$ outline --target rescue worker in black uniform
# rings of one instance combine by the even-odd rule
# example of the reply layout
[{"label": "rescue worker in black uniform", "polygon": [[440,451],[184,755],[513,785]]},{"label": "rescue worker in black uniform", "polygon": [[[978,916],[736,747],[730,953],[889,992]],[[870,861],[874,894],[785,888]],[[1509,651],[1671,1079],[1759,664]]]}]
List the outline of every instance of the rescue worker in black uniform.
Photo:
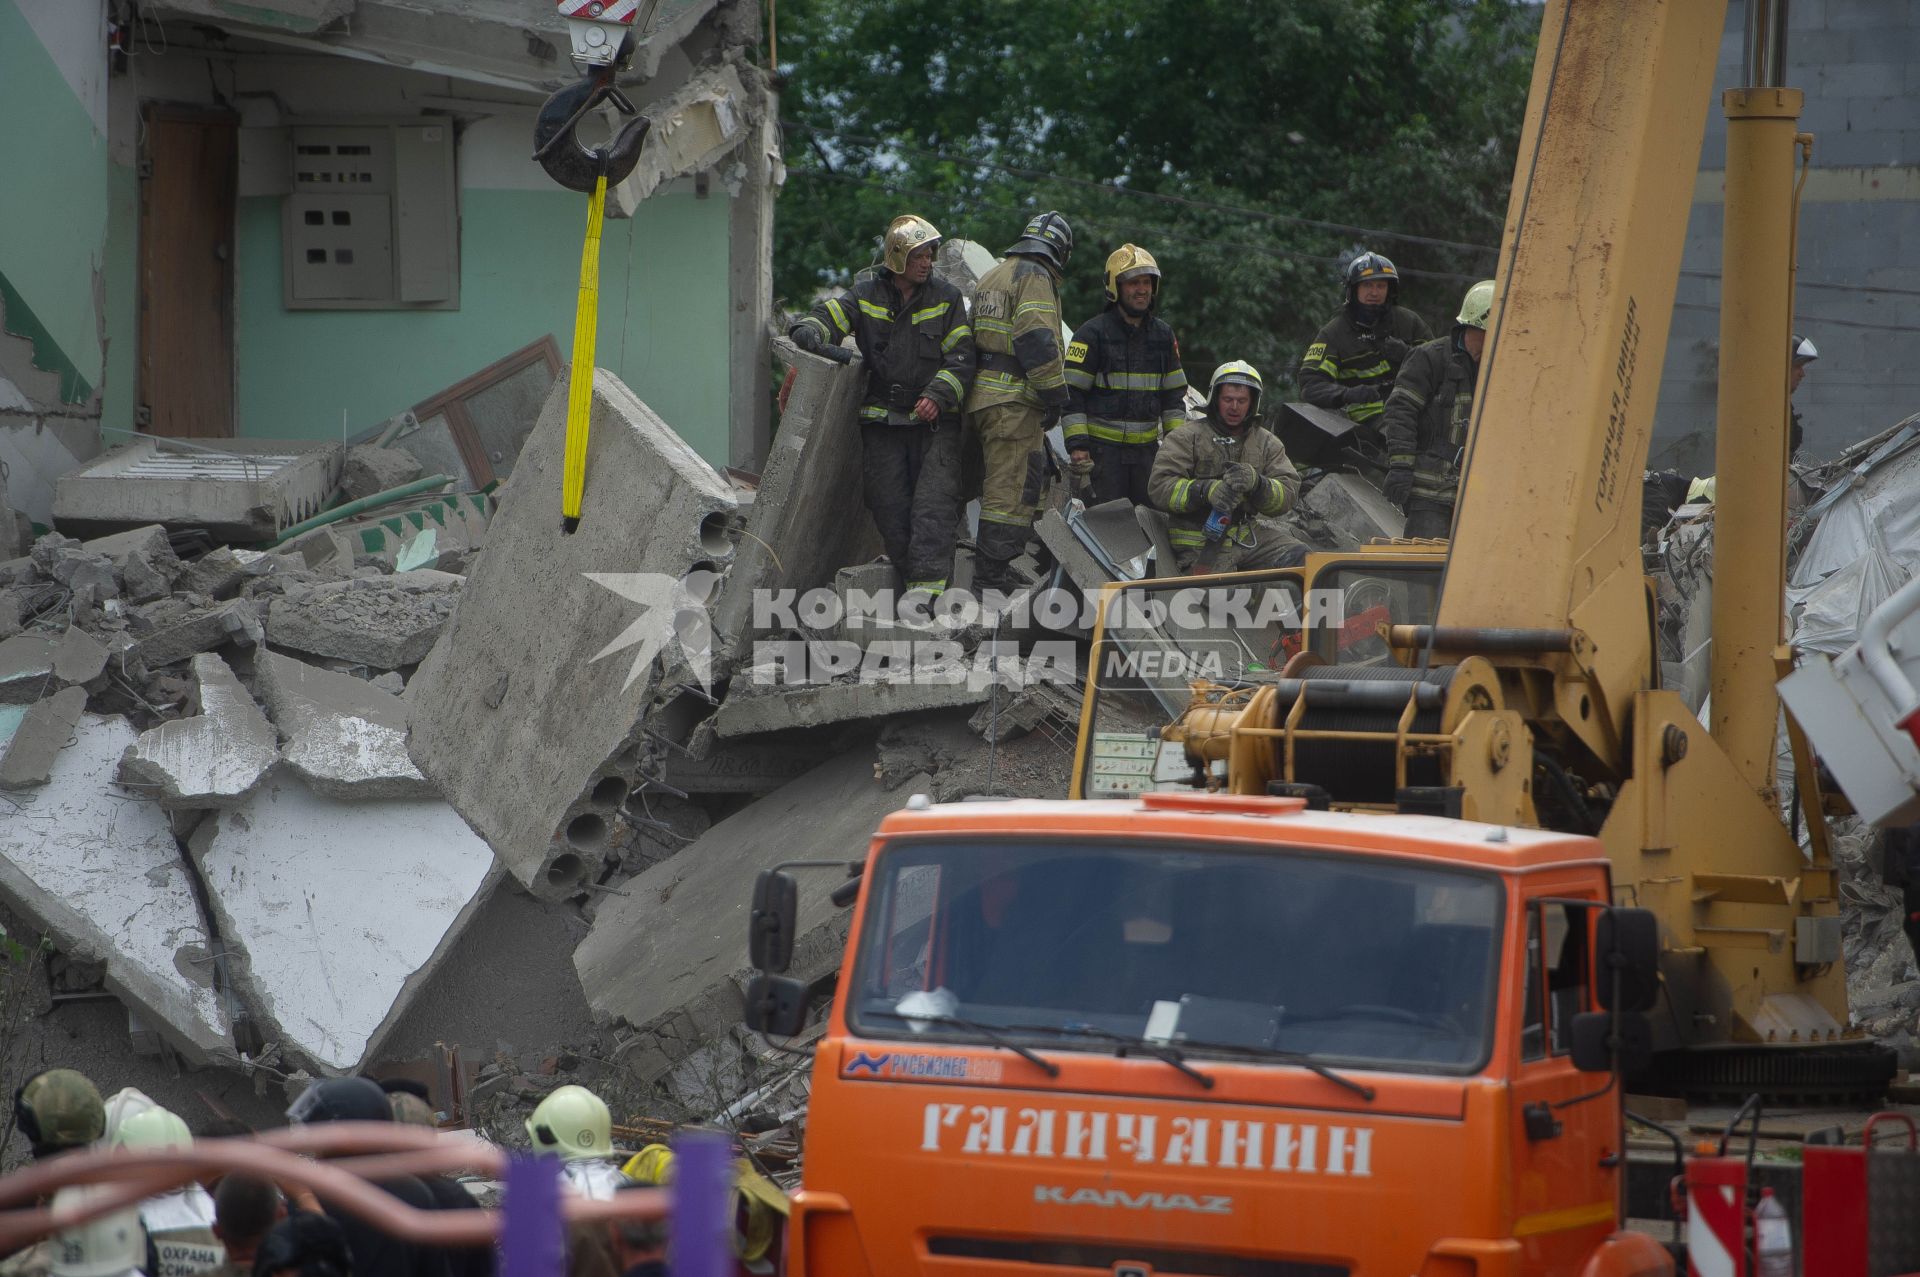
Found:
[{"label": "rescue worker in black uniform", "polygon": [[937,595],[947,587],[962,504],[960,411],[974,377],[974,343],[963,298],[956,287],[930,275],[940,234],[930,222],[910,214],[894,219],[883,238],[883,266],[842,295],[824,300],[789,330],[798,347],[846,363],[854,357],[839,342],[852,335],[869,376],[858,414],[864,452],[864,496],[896,573],[904,574],[905,588]]},{"label": "rescue worker in black uniform", "polygon": [[1388,499],[1406,513],[1405,538],[1449,538],[1481,355],[1494,292],[1494,280],[1477,282],[1465,296],[1450,335],[1416,347],[1400,369],[1382,417],[1389,466],[1382,490]]},{"label": "rescue worker in black uniform", "polygon": [[1378,444],[1380,419],[1398,372],[1412,349],[1432,339],[1428,325],[1414,311],[1398,305],[1399,281],[1395,265],[1382,254],[1367,252],[1356,256],[1344,271],[1346,304],[1320,330],[1306,350],[1296,377],[1302,400],[1319,407],[1342,412],[1367,431],[1365,437]]},{"label": "rescue worker in black uniform", "polygon": [[1184,422],[1187,379],[1183,371],[1177,338],[1169,325],[1155,314],[1162,274],[1150,252],[1126,243],[1108,257],[1105,270],[1106,309],[1075,330],[1067,350],[1065,377],[1071,403],[1061,419],[1065,443],[1077,474],[1090,464],[1091,496],[1096,503],[1125,498],[1138,505],[1150,503],[1149,482],[1161,439]]}]

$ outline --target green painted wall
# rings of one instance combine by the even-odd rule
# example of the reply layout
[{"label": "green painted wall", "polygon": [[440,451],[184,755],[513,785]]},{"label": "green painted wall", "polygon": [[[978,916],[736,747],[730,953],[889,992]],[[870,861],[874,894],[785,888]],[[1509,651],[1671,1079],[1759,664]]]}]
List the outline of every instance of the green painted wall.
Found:
[{"label": "green painted wall", "polygon": [[109,201],[106,245],[105,300],[107,346],[102,397],[101,427],[109,430],[102,442],[109,448],[125,440],[111,430],[132,430],[137,357],[138,273],[138,180],[134,167],[108,162],[107,167]]},{"label": "green painted wall", "polygon": [[30,316],[8,315],[8,328],[54,350],[37,349],[35,364],[69,375],[69,397],[82,397],[102,380],[102,359],[94,300],[94,271],[103,265],[108,215],[107,145],[14,0],[0,0],[0,137],[0,257],[0,276]]},{"label": "green painted wall", "polygon": [[[570,357],[585,201],[565,191],[461,190],[461,298],[459,311],[289,311],[282,307],[281,198],[258,197],[239,200],[237,275],[238,434],[249,437],[338,438],[344,409],[349,431],[357,434],[548,333]],[[597,363],[614,371],[707,459],[724,465],[728,450],[727,200],[668,194],[644,202],[632,222],[608,220],[603,241]]]}]

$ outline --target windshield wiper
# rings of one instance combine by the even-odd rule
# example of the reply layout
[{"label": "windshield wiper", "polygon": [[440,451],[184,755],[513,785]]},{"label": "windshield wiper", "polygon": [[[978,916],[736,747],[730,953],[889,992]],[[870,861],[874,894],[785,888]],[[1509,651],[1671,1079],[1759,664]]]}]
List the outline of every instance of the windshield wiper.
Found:
[{"label": "windshield wiper", "polygon": [[1021,1024],[1008,1026],[1011,1031],[1035,1031],[1096,1038],[1118,1044],[1117,1056],[1123,1058],[1133,1049],[1163,1061],[1208,1089],[1215,1087],[1215,1079],[1187,1062],[1182,1052],[1173,1045],[1109,1031],[1090,1025],[1042,1025]]},{"label": "windshield wiper", "polygon": [[1183,1044],[1192,1049],[1213,1050],[1269,1058],[1300,1066],[1358,1095],[1369,1102],[1375,1099],[1376,1092],[1373,1087],[1342,1074],[1323,1063],[1311,1053],[1288,1049],[1233,1043],[1223,1043],[1186,1040]]},{"label": "windshield wiper", "polygon": [[1019,1043],[1006,1036],[1008,1029],[947,1014],[909,1014],[891,1010],[869,1010],[861,1013],[912,1023],[916,1022],[948,1025],[980,1034],[995,1045],[1012,1052],[1040,1068],[1050,1077],[1059,1077],[1060,1067],[1046,1059],[1030,1048]]}]

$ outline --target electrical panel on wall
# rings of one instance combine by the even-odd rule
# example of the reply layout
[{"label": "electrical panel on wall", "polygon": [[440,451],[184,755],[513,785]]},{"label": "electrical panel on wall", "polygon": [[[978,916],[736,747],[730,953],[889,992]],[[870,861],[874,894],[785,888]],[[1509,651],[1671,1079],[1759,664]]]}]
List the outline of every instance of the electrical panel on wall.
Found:
[{"label": "electrical panel on wall", "polygon": [[452,309],[458,306],[458,214],[454,169],[453,131],[450,122],[415,120],[407,123],[297,126],[291,129],[292,189],[286,198],[284,299],[288,309]]}]

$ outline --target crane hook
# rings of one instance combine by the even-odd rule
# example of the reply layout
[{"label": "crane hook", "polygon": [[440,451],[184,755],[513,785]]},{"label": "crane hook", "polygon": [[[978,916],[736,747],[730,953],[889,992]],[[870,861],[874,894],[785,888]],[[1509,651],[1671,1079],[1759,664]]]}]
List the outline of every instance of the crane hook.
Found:
[{"label": "crane hook", "polygon": [[[623,181],[635,169],[651,123],[613,83],[614,67],[595,68],[580,81],[553,94],[544,102],[536,121],[534,158],[559,185],[578,192],[592,194],[597,180],[603,173],[611,186]],[[583,117],[603,101],[611,102],[621,114],[633,117],[608,144],[592,149],[578,140],[576,130]]]}]

